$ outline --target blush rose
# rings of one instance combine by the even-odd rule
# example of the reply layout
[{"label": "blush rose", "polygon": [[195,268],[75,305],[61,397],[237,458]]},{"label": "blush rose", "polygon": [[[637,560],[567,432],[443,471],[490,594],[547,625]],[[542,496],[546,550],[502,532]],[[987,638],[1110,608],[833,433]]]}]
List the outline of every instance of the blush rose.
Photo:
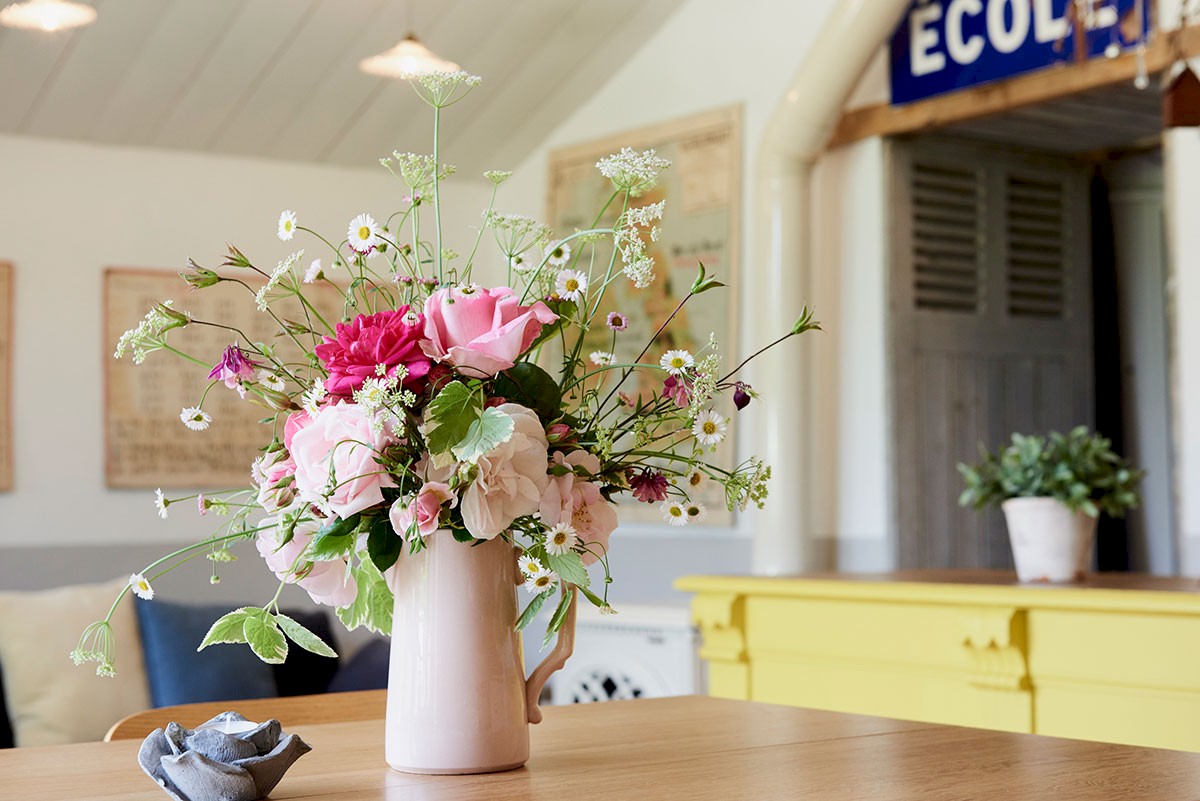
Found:
[{"label": "blush rose", "polygon": [[384,427],[373,425],[374,415],[355,403],[336,403],[324,407],[310,417],[309,423],[293,433],[289,450],[295,465],[295,485],[301,498],[343,519],[383,502],[382,488],[394,486],[394,482],[376,461],[380,452],[392,442]]},{"label": "blush rose", "polygon": [[[559,476],[551,476],[540,502],[541,521],[550,528],[560,523],[568,523],[574,527],[580,542],[587,548],[581,556],[585,566],[594,563],[606,552],[610,537],[618,522],[616,510],[602,495],[599,486],[572,472]],[[600,470],[600,462],[596,456],[583,450],[576,450],[565,456],[560,452],[554,453],[553,464],[592,475]]]},{"label": "blush rose", "polygon": [[490,289],[468,288],[444,288],[433,293],[425,302],[425,353],[433,359],[453,366],[462,374],[472,377],[489,377],[513,366],[517,358],[530,347],[545,325],[559,319],[541,300],[530,306],[521,306],[517,295],[511,288],[501,287]]},{"label": "blush rose", "polygon": [[321,524],[317,521],[305,521],[298,524],[290,541],[283,543],[283,533],[277,525],[279,519],[267,516],[259,525],[263,528],[258,532],[256,547],[269,568],[283,581],[297,584],[308,592],[314,602],[334,607],[343,607],[352,604],[357,596],[357,585],[346,569],[346,562],[341,559],[317,562],[304,561],[301,556]]},{"label": "blush rose", "polygon": [[520,405],[508,403],[495,408],[513,419],[514,430],[511,438],[478,458],[476,477],[464,493],[462,501],[462,516],[467,530],[476,538],[491,539],[507,529],[516,518],[536,512],[549,478],[547,471],[547,456],[548,444],[545,432],[536,413]]}]

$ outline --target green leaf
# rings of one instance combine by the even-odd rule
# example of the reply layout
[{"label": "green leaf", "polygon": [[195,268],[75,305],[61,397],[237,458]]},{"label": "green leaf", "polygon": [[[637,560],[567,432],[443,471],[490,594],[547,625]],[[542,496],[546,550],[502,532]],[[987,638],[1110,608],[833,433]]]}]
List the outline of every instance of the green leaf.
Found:
[{"label": "green leaf", "polygon": [[706,269],[702,262],[698,262],[699,267],[697,276],[694,281],[690,291],[692,295],[697,295],[714,288],[726,286],[713,278],[707,278]]},{"label": "green leaf", "polygon": [[390,634],[393,604],[393,597],[382,574],[369,558],[360,560],[350,571],[358,589],[355,600],[350,606],[337,608],[336,613],[348,630],[364,627],[377,633]]},{"label": "green leaf", "polygon": [[814,320],[814,311],[805,306],[802,310],[801,315],[794,324],[791,329],[792,335],[798,335],[810,330],[821,330],[820,323]]},{"label": "green leaf", "polygon": [[470,532],[463,529],[456,529],[452,529],[452,535],[457,542],[464,543],[472,543],[476,540],[470,533]]},{"label": "green leaf", "polygon": [[544,370],[532,362],[520,362],[499,375],[494,386],[495,394],[533,409],[544,419],[549,419],[559,414],[561,403],[561,391],[556,381]]},{"label": "green leaf", "polygon": [[213,623],[197,649],[198,652],[211,645],[221,643],[243,643],[247,642],[244,632],[244,625],[252,608],[241,608],[223,616]]},{"label": "green leaf", "polygon": [[568,583],[579,586],[587,586],[589,582],[589,575],[582,563],[580,555],[574,552],[570,552],[561,555],[547,554],[547,559],[550,569],[557,573],[559,577]]},{"label": "green leaf", "polygon": [[570,605],[571,600],[574,594],[574,590],[570,589],[564,592],[551,618],[542,645],[543,649],[548,646],[551,641],[564,624]]},{"label": "green leaf", "polygon": [[452,448],[453,455],[460,461],[473,463],[481,456],[512,437],[514,429],[514,421],[511,416],[493,407],[484,410],[482,415],[470,424],[465,437]]},{"label": "green leaf", "polygon": [[356,514],[346,519],[339,519],[321,528],[307,547],[305,554],[306,558],[313,561],[329,561],[346,556],[353,548],[355,544],[355,539],[353,535],[360,523],[360,515]]},{"label": "green leaf", "polygon": [[547,591],[547,592],[540,593],[533,598],[518,618],[516,622],[516,629],[519,631],[527,627],[534,619],[552,593]]},{"label": "green leaf", "polygon": [[399,536],[393,531],[389,518],[379,517],[372,522],[369,531],[367,544],[369,557],[376,567],[382,572],[392,567],[398,559],[401,553],[403,542]]},{"label": "green leaf", "polygon": [[275,622],[292,641],[302,648],[310,652],[324,657],[337,658],[337,653],[317,635],[306,628],[302,624],[283,614],[276,614],[274,618]]},{"label": "green leaf", "polygon": [[288,651],[287,641],[275,620],[267,616],[263,610],[254,610],[262,615],[251,614],[244,622],[244,630],[245,640],[257,656],[263,661],[269,664],[280,664],[285,661]]},{"label": "green leaf", "polygon": [[578,586],[579,591],[583,594],[588,601],[598,608],[605,606],[604,600],[594,593],[585,587],[581,586]]},{"label": "green leaf", "polygon": [[480,394],[472,392],[467,386],[458,381],[453,381],[445,386],[429,404],[426,410],[427,428],[425,432],[426,444],[432,454],[444,453],[463,440],[473,422],[479,418],[482,407],[482,398]]}]

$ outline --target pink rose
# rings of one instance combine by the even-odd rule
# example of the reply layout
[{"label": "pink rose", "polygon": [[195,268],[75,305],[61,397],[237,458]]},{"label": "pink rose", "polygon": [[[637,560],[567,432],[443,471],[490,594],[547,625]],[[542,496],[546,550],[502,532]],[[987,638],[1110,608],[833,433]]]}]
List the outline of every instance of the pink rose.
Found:
[{"label": "pink rose", "polygon": [[458,500],[447,483],[430,481],[424,484],[415,496],[409,502],[398,498],[390,508],[389,516],[393,529],[397,535],[406,540],[409,532],[415,522],[419,536],[425,538],[437,531],[443,504],[450,500],[452,509]]},{"label": "pink rose", "polygon": [[357,595],[357,585],[348,575],[345,561],[341,559],[318,562],[309,562],[300,558],[320,525],[317,521],[304,521],[297,525],[292,540],[283,545],[283,533],[277,525],[277,518],[267,517],[259,525],[265,528],[258,533],[256,546],[267,565],[280,580],[295,583],[307,591],[314,602],[334,607],[344,607],[353,603]]},{"label": "pink rose", "polygon": [[[549,528],[562,522],[570,523],[575,529],[580,542],[588,549],[580,556],[585,566],[594,563],[607,549],[610,537],[619,522],[613,505],[602,497],[599,486],[571,472],[560,476],[551,476],[540,503],[540,511],[543,523]],[[596,456],[583,450],[575,450],[565,457],[560,451],[554,454],[553,463],[593,475],[600,470],[600,462]]]},{"label": "pink rose", "polygon": [[444,288],[433,293],[425,302],[425,351],[431,358],[454,366],[459,372],[472,377],[489,377],[513,366],[517,358],[529,348],[541,331],[543,325],[555,321],[559,317],[540,301],[530,306],[520,306],[517,294],[507,286],[486,290],[475,288]]},{"label": "pink rose", "polygon": [[313,350],[330,373],[324,385],[330,395],[348,398],[363,385],[365,379],[376,376],[376,365],[385,365],[390,371],[401,364],[408,372],[403,384],[415,389],[420,385],[429,371],[431,363],[421,346],[425,321],[423,315],[411,311],[405,304],[395,311],[383,311],[370,315],[359,315],[349,324],[337,323],[335,337],[326,336],[323,343]]},{"label": "pink rose", "polygon": [[510,439],[478,458],[476,477],[464,493],[462,501],[462,516],[467,530],[476,538],[491,539],[507,529],[516,518],[536,511],[549,478],[547,474],[547,456],[548,442],[540,421],[534,412],[518,404],[505,404],[496,408],[511,417],[514,424],[514,431]]},{"label": "pink rose", "polygon": [[376,460],[383,449],[393,441],[383,426],[372,426],[375,418],[358,404],[338,403],[322,407],[309,423],[292,434],[290,452],[295,464],[295,484],[301,498],[343,519],[383,502],[381,488],[395,485]]}]

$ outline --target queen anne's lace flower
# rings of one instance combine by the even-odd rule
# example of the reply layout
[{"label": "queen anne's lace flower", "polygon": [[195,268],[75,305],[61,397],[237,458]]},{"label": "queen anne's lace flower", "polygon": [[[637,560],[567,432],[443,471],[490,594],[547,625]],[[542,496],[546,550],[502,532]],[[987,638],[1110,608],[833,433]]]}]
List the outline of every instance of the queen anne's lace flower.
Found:
[{"label": "queen anne's lace flower", "polygon": [[294,277],[290,272],[303,256],[304,251],[300,250],[290,255],[280,262],[272,272],[266,284],[256,293],[255,300],[258,310],[265,312],[271,300],[275,299],[272,294],[276,288],[283,283],[286,287],[285,278],[291,277],[294,285]]},{"label": "queen anne's lace flower", "polygon": [[654,149],[639,152],[626,147],[619,152],[601,159],[595,164],[603,176],[611,180],[618,190],[627,191],[636,196],[651,188],[656,184],[660,173],[671,166],[671,162],[657,155]]}]

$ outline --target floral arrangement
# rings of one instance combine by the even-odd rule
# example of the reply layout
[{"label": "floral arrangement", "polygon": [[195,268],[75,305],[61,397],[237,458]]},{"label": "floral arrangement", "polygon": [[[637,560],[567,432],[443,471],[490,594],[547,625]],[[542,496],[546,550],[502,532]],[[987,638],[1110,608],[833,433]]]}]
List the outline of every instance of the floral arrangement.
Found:
[{"label": "floral arrangement", "polygon": [[[730,510],[765,501],[770,468],[754,457],[730,470],[713,463],[712,452],[729,434],[730,421],[713,407],[724,392],[741,411],[757,394],[737,377],[745,361],[725,371],[714,340],[695,353],[680,349],[655,352],[660,336],[688,300],[723,286],[701,266],[690,289],[632,362],[619,364],[612,351],[583,352],[586,332],[606,332],[614,346],[629,322],[621,311],[599,314],[606,287],[622,280],[644,289],[656,279],[646,242],[656,239],[665,204],[637,202],[670,164],[653,151],[623,150],[597,163],[613,190],[591,227],[555,240],[549,227],[531,218],[495,211],[497,191],[510,172],[487,172],[493,195],[466,259],[443,246],[439,187],[455,170],[439,161],[437,135],[442,111],[465,96],[480,80],[463,72],[416,76],[409,81],[434,112],[433,154],[395,153],[381,162],[407,188],[401,210],[380,221],[360,213],[337,244],[304,226],[292,210],[279,217],[278,238],[288,243],[303,232],[328,252],[328,261],[302,262],[304,251],[293,252],[267,272],[232,245],[218,270],[191,262],[181,276],[192,292],[232,281],[278,326],[274,342],[257,342],[218,320],[200,320],[164,300],[118,341],[115,356],[141,362],[154,351],[168,351],[210,370],[205,394],[179,416],[194,437],[219,424],[203,407],[210,390],[223,386],[265,409],[265,443],[250,469],[253,485],[234,491],[173,498],[156,491],[160,517],[185,500],[223,519],[215,535],[154,562],[133,576],[112,607],[129,593],[152,599],[154,579],[200,553],[217,565],[234,559],[232,545],[250,540],[282,586],[297,583],[318,603],[333,607],[344,625],[390,633],[394,564],[421,551],[430,537],[452,537],[464,544],[501,537],[517,546],[529,601],[514,624],[524,629],[560,589],[545,637],[555,636],[576,593],[607,612],[610,577],[607,553],[619,517],[614,502],[622,494],[659,507],[667,524],[683,526],[704,521],[707,510],[690,496],[702,482],[719,482]],[[282,662],[291,643],[333,657],[328,646],[278,609],[278,592],[264,606],[238,609],[217,620],[201,644],[246,643],[266,662]],[[231,341],[216,363],[170,344],[170,332],[192,326],[225,328]],[[98,674],[113,673],[111,630],[106,617],[87,628],[72,658],[98,663]],[[507,274],[503,286],[482,286],[473,280],[484,236],[491,234]],[[310,296],[323,283],[341,295],[340,319],[329,319]],[[626,388],[633,375],[650,373],[659,389],[645,397]],[[807,308],[793,327],[767,348],[818,326]],[[604,575],[593,583],[591,565]]]},{"label": "floral arrangement", "polygon": [[1094,519],[1102,511],[1115,518],[1123,517],[1128,509],[1136,508],[1139,502],[1138,484],[1143,474],[1112,450],[1110,440],[1080,425],[1065,435],[1056,431],[1046,436],[1032,436],[1013,433],[1011,445],[992,454],[980,445],[982,461],[974,467],[959,463],[958,468],[964,479],[965,488],[960,497],[960,505],[981,508],[999,505],[1010,498],[1029,497],[1047,497],[1057,499],[1073,511],[1081,511]]}]

